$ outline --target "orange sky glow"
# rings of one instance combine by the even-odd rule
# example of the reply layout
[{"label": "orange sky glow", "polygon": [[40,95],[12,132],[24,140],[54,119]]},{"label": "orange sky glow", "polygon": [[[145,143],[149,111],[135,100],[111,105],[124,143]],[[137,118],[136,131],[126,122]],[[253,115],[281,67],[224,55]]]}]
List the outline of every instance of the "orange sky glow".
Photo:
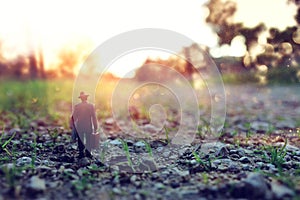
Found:
[{"label": "orange sky glow", "polygon": [[[35,0],[23,1],[11,0],[13,1],[0,1],[1,10],[0,15],[0,38],[2,51],[2,55],[7,59],[11,59],[20,54],[26,54],[33,49],[42,48],[45,56],[45,68],[55,67],[57,60],[57,52],[64,50],[69,50],[78,52],[80,58],[84,58],[100,44],[114,36],[127,31],[140,28],[160,28],[167,29],[178,32],[190,38],[196,42],[208,46],[212,48],[212,54],[216,56],[225,55],[242,56],[245,52],[245,47],[243,44],[243,38],[235,38],[231,46],[225,46],[221,48],[217,48],[217,39],[210,27],[205,24],[205,18],[209,12],[201,6],[207,1],[205,0],[199,0],[179,1],[167,0],[161,1],[157,0],[147,1],[133,0],[121,1],[117,0],[105,1],[94,1],[90,0],[84,1],[59,1],[55,0],[47,1],[39,1]],[[251,27],[256,25],[260,22],[265,22],[268,26],[277,27],[283,29],[287,26],[295,25],[294,17],[296,9],[292,5],[288,5],[285,0],[254,0],[250,1],[240,0],[236,0],[238,7],[234,20],[238,22],[244,22],[244,24]],[[154,57],[165,56],[165,52],[155,51],[145,51],[123,56],[108,69],[115,74],[120,76],[124,75],[127,71],[139,66],[149,56]],[[82,59],[75,70],[78,70]],[[265,38],[261,38],[262,43]]]}]

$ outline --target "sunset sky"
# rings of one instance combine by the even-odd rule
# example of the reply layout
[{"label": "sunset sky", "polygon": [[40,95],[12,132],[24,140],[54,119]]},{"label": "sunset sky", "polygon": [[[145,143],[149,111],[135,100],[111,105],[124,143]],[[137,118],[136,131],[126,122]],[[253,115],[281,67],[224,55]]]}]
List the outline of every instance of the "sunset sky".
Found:
[{"label": "sunset sky", "polygon": [[[198,43],[206,45],[212,48],[217,47],[217,39],[210,27],[205,24],[205,19],[208,13],[202,6],[207,0],[187,0],[189,1],[159,0],[144,1],[138,0],[129,0],[123,1],[119,0],[101,1],[58,1],[54,0],[44,1],[15,1],[0,1],[0,38],[2,41],[2,49],[4,56],[9,59],[14,57],[18,54],[23,54],[27,53],[33,48],[42,47],[45,55],[46,68],[55,64],[56,53],[63,48],[70,49],[75,48],[79,43],[83,53],[87,54],[100,44],[114,36],[127,31],[140,28],[159,28],[168,29],[183,34]],[[268,25],[277,27],[283,29],[287,26],[294,25],[295,7],[286,4],[286,0],[254,0],[250,1],[240,0],[236,0],[238,4],[238,10],[234,20],[238,22],[244,22],[244,24],[251,27],[256,25],[260,22],[264,22]],[[148,55],[157,56],[161,55],[160,52],[150,51],[146,52],[140,52],[135,55],[128,55],[130,59],[125,56],[119,59],[109,70],[117,74],[121,75],[130,69],[139,66]],[[212,52],[219,56],[227,54],[239,56],[244,53],[245,49],[238,37],[231,47],[224,47],[220,49],[216,49]],[[125,65],[129,68],[119,67]]]}]

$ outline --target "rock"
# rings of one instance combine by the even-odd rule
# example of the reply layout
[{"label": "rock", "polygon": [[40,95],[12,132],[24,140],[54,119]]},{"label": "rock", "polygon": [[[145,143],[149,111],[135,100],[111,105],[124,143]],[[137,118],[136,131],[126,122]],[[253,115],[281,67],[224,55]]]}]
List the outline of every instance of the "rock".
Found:
[{"label": "rock", "polygon": [[192,159],[189,163],[192,165],[196,165],[198,162],[194,159]]},{"label": "rock", "polygon": [[146,148],[146,144],[144,143],[145,142],[139,141],[133,144],[134,151],[137,153],[140,153],[145,152]]},{"label": "rock", "polygon": [[118,139],[114,139],[116,140],[113,140],[109,142],[110,144],[115,146],[122,147],[123,146],[122,142]]},{"label": "rock", "polygon": [[273,183],[272,182],[271,187],[273,194],[274,195],[276,199],[281,199],[290,198],[294,196],[295,196],[295,192],[289,188],[284,185],[277,183]]},{"label": "rock", "polygon": [[177,188],[181,185],[180,184],[178,181],[174,180],[173,180],[170,182],[170,186],[173,188]]},{"label": "rock", "polygon": [[216,159],[218,160],[214,160],[213,163],[217,165],[220,164],[224,164],[229,165],[233,163],[233,161],[229,159]]},{"label": "rock", "polygon": [[269,190],[268,184],[262,174],[256,173],[250,173],[244,181],[247,192],[251,197],[256,198],[262,198],[266,197],[267,193]]},{"label": "rock", "polygon": [[221,164],[221,160],[215,160],[211,162],[215,165],[217,165]]},{"label": "rock", "polygon": [[251,160],[247,157],[241,157],[239,160],[240,162],[244,164],[249,163],[251,163]]},{"label": "rock", "polygon": [[44,165],[43,165],[36,167],[36,170],[40,176],[44,176],[49,175],[51,174],[52,168],[49,167]]},{"label": "rock", "polygon": [[227,147],[226,146],[222,146],[218,151],[217,149],[216,156],[219,157],[224,158],[228,156],[229,155],[229,151]]},{"label": "rock", "polygon": [[235,161],[236,161],[241,157],[237,154],[232,154],[231,156],[230,154],[230,158]]},{"label": "rock", "polygon": [[21,166],[25,166],[33,164],[32,163],[32,158],[24,156],[25,157],[22,157],[18,159],[17,158],[16,165],[16,166],[20,167]]},{"label": "rock", "polygon": [[[179,195],[180,199],[201,199],[199,196],[199,191],[196,189],[193,190],[191,189],[187,190],[182,190]],[[202,198],[205,199],[207,198]]]},{"label": "rock", "polygon": [[260,169],[261,169],[266,165],[262,162],[256,162],[256,166]]},{"label": "rock", "polygon": [[165,188],[165,185],[161,183],[155,183],[154,187],[156,190],[160,190]]},{"label": "rock", "polygon": [[53,153],[57,154],[58,153],[64,153],[65,152],[65,148],[64,145],[60,144],[61,145],[56,145],[53,149]]},{"label": "rock", "polygon": [[135,169],[136,169],[136,172],[152,172],[157,171],[157,167],[155,161],[146,159],[143,159]]},{"label": "rock", "polygon": [[83,158],[82,158],[78,161],[78,165],[81,167],[84,167],[89,165],[90,164],[90,160],[86,157]]},{"label": "rock", "polygon": [[274,171],[276,168],[276,166],[272,164],[269,163],[265,165],[267,170],[269,170]]},{"label": "rock", "polygon": [[75,161],[74,157],[68,154],[64,154],[60,156],[59,159],[61,162],[72,163]]},{"label": "rock", "polygon": [[177,172],[180,176],[182,179],[182,180],[186,181],[189,180],[190,176],[190,174],[188,170],[184,171],[182,171],[178,170]]},{"label": "rock", "polygon": [[240,172],[240,169],[238,165],[234,163],[233,162],[230,166],[229,164],[228,171],[231,172],[236,173]]},{"label": "rock", "polygon": [[106,124],[104,125],[109,125],[110,126],[114,125],[115,122],[113,118],[110,118],[106,119],[104,123]]},{"label": "rock", "polygon": [[141,129],[146,133],[157,133],[161,130],[160,129],[156,127],[151,124],[147,124],[143,126],[142,127]]},{"label": "rock", "polygon": [[19,128],[13,128],[11,129],[10,129],[8,133],[9,135],[13,135],[15,133],[20,133],[22,130]]},{"label": "rock", "polygon": [[164,158],[169,158],[171,153],[171,152],[167,150],[163,152],[162,155]]},{"label": "rock", "polygon": [[49,182],[51,181],[47,182],[47,186],[50,188],[55,188],[59,187],[63,185],[63,181],[59,180],[60,181],[53,181]]},{"label": "rock", "polygon": [[28,188],[27,192],[28,192],[30,196],[34,196],[37,194],[35,193],[40,193],[45,191],[46,190],[46,186],[45,181],[44,179],[41,179],[37,176],[32,176],[29,180],[29,182],[27,184],[27,190]]},{"label": "rock", "polygon": [[267,132],[269,129],[269,123],[265,122],[257,121],[253,121],[255,122],[252,122],[250,126],[252,128],[250,129],[254,129],[256,132],[262,133]]},{"label": "rock", "polygon": [[112,192],[115,194],[121,195],[122,193],[122,192],[118,187],[117,189],[116,187],[112,189]]},{"label": "rock", "polygon": [[228,170],[228,166],[223,164],[222,164],[218,166],[218,170],[222,172],[226,172]]},{"label": "rock", "polygon": [[130,177],[130,182],[132,183],[136,182],[137,178],[137,177],[138,176],[134,175]]},{"label": "rock", "polygon": [[237,151],[238,155],[241,156],[245,156],[245,150],[241,148],[240,147]]},{"label": "rock", "polygon": [[285,120],[283,121],[281,121],[277,122],[275,126],[277,127],[275,128],[282,129],[294,129],[295,127],[295,123],[293,121]]},{"label": "rock", "polygon": [[250,171],[254,168],[252,166],[247,164],[243,164],[242,166],[242,170],[246,171]]},{"label": "rock", "polygon": [[151,147],[152,148],[156,149],[161,148],[163,151],[164,147],[168,144],[164,141],[160,140],[155,140],[150,143]]},{"label": "rock", "polygon": [[222,148],[223,146],[224,148],[224,144],[220,142],[211,142],[209,143],[205,143],[201,145],[201,150],[200,148],[201,153],[207,154],[211,153],[212,149],[214,152],[217,148],[217,150]]},{"label": "rock", "polygon": [[228,152],[232,155],[233,154],[238,154],[238,150],[234,149],[232,149]]},{"label": "rock", "polygon": [[54,166],[55,163],[52,161],[46,160],[42,160],[41,163],[41,165],[50,166]]}]

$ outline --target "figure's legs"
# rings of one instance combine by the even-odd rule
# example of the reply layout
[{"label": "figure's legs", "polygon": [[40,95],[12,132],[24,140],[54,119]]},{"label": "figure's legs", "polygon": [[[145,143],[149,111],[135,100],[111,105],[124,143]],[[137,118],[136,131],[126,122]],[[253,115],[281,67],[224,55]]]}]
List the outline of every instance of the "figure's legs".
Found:
[{"label": "figure's legs", "polygon": [[93,139],[94,139],[92,135],[92,133],[88,133],[90,134],[86,134],[86,142],[85,155],[90,158],[92,158],[92,153],[91,155],[92,147],[92,143],[94,142]]},{"label": "figure's legs", "polygon": [[80,137],[78,135],[78,142],[79,156],[80,158],[84,157],[84,149],[85,147],[82,141],[83,137],[84,136]]},{"label": "figure's legs", "polygon": [[85,151],[85,155],[90,158],[92,158],[92,154],[90,152],[90,150],[89,152],[86,148]]}]

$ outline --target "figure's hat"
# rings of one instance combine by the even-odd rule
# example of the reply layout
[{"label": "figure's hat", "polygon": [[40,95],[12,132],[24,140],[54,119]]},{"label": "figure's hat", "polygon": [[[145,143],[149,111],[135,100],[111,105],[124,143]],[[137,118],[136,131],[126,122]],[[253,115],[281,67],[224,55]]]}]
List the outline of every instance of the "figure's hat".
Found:
[{"label": "figure's hat", "polygon": [[78,98],[88,97],[90,95],[83,93],[85,92],[80,92],[80,94]]}]

